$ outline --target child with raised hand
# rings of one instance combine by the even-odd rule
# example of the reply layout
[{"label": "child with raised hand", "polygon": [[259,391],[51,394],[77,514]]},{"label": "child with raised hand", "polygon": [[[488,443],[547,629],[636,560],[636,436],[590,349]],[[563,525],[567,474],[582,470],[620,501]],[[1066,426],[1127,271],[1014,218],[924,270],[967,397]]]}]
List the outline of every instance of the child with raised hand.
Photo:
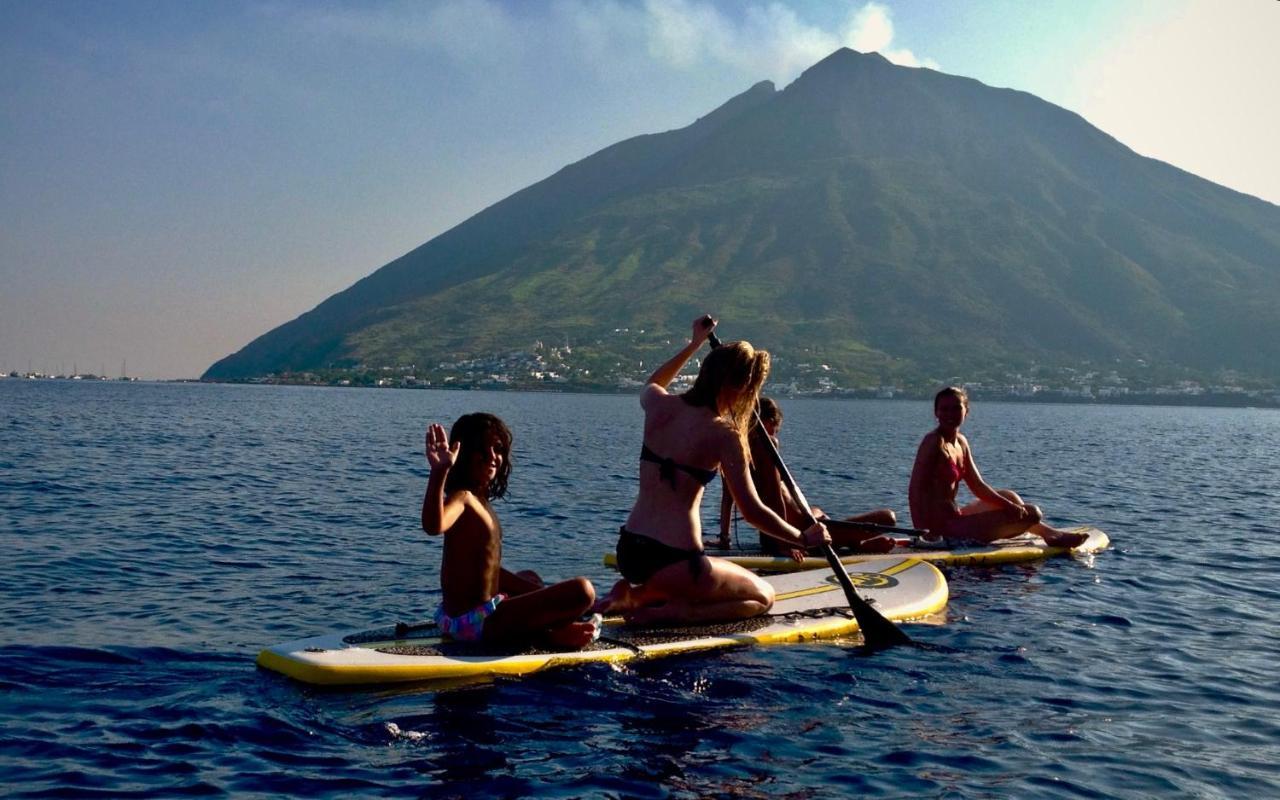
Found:
[{"label": "child with raised hand", "polygon": [[459,417],[446,439],[444,428],[437,423],[427,427],[425,451],[431,470],[423,502],[421,521],[425,533],[445,536],[440,578],[443,598],[434,618],[442,633],[457,640],[495,642],[536,642],[577,649],[590,643],[598,631],[594,622],[580,620],[596,600],[593,584],[580,576],[547,587],[533,571],[513,573],[501,567],[502,528],[490,501],[505,496],[511,467],[510,456],[512,434],[500,418],[482,412]]}]

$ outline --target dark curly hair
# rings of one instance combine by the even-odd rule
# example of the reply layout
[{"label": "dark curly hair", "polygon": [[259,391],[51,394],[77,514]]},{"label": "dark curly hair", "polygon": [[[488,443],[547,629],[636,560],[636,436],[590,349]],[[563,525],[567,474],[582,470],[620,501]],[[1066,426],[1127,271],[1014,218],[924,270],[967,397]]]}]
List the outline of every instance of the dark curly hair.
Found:
[{"label": "dark curly hair", "polygon": [[505,496],[511,468],[511,457],[512,435],[506,424],[494,414],[479,412],[463,415],[452,425],[449,438],[450,443],[461,443],[457,464],[458,468],[450,470],[444,487],[446,494],[458,490],[474,491],[476,487],[469,485],[471,458],[484,454],[490,437],[496,437],[503,459],[496,476],[489,484],[486,499],[497,499]]}]

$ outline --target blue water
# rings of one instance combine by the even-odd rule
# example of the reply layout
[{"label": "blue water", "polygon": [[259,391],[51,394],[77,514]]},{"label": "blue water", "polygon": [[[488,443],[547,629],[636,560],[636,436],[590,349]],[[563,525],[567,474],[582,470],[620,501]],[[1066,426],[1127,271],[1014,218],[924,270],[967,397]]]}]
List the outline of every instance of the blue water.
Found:
[{"label": "blue water", "polygon": [[[1097,523],[1116,544],[1091,562],[1059,559],[1032,566],[949,570],[952,600],[941,624],[912,626],[912,637],[931,646],[862,656],[849,642],[753,649],[612,668],[600,665],[448,689],[316,690],[254,667],[259,648],[282,640],[424,616],[438,601],[439,545],[418,530],[424,424],[483,409],[502,415],[516,432],[512,495],[499,509],[507,530],[506,562],[556,579],[584,573],[605,589],[615,577],[600,562],[633,498],[641,418],[633,397],[3,380],[0,393],[0,784],[11,797],[225,795],[519,797],[1245,797],[1280,796],[1280,631],[1276,624],[1280,504],[1280,411],[977,403],[966,428],[987,479],[1041,504],[1055,523]],[[915,446],[931,422],[928,405],[908,402],[786,400],[783,450],[811,501],[839,514],[887,504],[901,510]]]}]

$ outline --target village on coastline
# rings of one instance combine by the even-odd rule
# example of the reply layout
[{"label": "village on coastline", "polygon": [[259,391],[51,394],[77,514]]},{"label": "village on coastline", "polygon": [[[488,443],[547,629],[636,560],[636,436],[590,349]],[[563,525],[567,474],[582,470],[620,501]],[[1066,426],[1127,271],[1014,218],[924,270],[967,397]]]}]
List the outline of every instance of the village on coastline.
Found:
[{"label": "village on coastline", "polygon": [[39,371],[29,371],[22,373],[15,371],[0,372],[0,379],[52,380],[87,381],[114,381],[135,382],[141,379],[137,377],[130,377],[123,375],[114,378],[104,375],[74,371],[66,374],[54,373],[47,373]]},{"label": "village on coastline", "polygon": [[[1103,403],[1145,405],[1190,405],[1243,407],[1280,407],[1280,388],[1252,385],[1230,375],[1214,383],[1190,377],[1135,377],[1146,365],[1138,361],[1125,370],[1088,365],[1076,367],[1035,366],[972,378],[955,375],[940,375],[879,382],[844,378],[830,366],[816,359],[797,363],[775,356],[767,391],[778,396],[839,398],[926,399],[942,385],[961,385],[976,398],[1027,402]],[[597,357],[587,348],[576,349],[567,343],[555,347],[537,341],[531,347],[485,357],[421,364],[335,366],[328,369],[278,373],[237,382],[268,384],[378,388],[625,393],[640,388],[642,376],[655,365],[639,360],[628,362]],[[692,374],[680,375],[672,386],[678,391],[688,387]]]},{"label": "village on coastline", "polygon": [[[1105,367],[1083,364],[1076,367],[1033,365],[1024,369],[1004,368],[982,376],[939,375],[875,381],[844,376],[818,358],[799,362],[775,356],[767,391],[777,396],[843,399],[928,399],[942,385],[961,385],[975,398],[1020,402],[1280,408],[1280,388],[1248,383],[1231,373],[1212,382],[1193,376],[1142,375],[1147,366],[1142,360]],[[641,387],[640,377],[653,366],[642,359],[622,360],[590,346],[550,345],[537,341],[528,347],[477,358],[440,361],[430,365],[337,365],[324,369],[282,372],[231,381],[204,381],[253,384],[371,388],[628,393]],[[0,371],[0,379],[59,381],[140,381],[125,374],[123,364],[119,377],[80,372]],[[682,374],[672,384],[680,392],[692,382],[692,374]],[[660,348],[670,348],[671,341],[662,340]]]},{"label": "village on coastline", "polygon": [[[842,383],[828,365],[816,362],[786,365],[771,378],[767,390],[776,396],[845,399],[927,399],[942,385],[961,385],[975,398],[1023,402],[1280,408],[1280,389],[1241,385],[1230,381],[1211,383],[1189,378],[1165,383],[1143,382],[1120,374],[1116,369],[1080,368],[1033,368],[975,380],[954,376],[880,383]],[[379,366],[359,365],[311,371],[285,372],[235,381],[205,381],[253,384],[371,388],[624,393],[640,388],[643,363],[624,374],[619,363],[614,370],[575,365],[570,347],[539,347],[532,350],[514,351],[489,357],[439,362],[426,368],[415,364]],[[137,377],[77,373],[11,372],[0,372],[0,379],[137,382]],[[693,375],[679,375],[672,385],[677,392],[689,387]],[[188,379],[167,382],[193,382]]]},{"label": "village on coastline", "polygon": [[[810,386],[794,380],[781,384],[770,381],[765,392],[779,396],[842,399],[927,399],[942,385],[961,385],[974,398],[1023,402],[1075,403],[1103,403],[1127,405],[1171,405],[1280,408],[1280,390],[1247,389],[1237,386],[1204,386],[1194,381],[1183,381],[1174,386],[1134,387],[1090,384],[1096,373],[1080,373],[1077,384],[1059,385],[1014,380],[1006,384],[955,379],[935,382],[932,387],[889,385],[846,387],[820,377]],[[434,380],[420,377],[412,366],[372,368],[281,374],[234,382],[259,384],[375,388],[516,391],[550,391],[594,393],[624,393],[640,388],[641,381],[623,377],[611,382],[584,380],[553,371],[518,374],[487,369],[474,362],[461,362],[456,373]],[[672,391],[684,391],[692,383],[692,376],[681,376],[672,383]]]}]

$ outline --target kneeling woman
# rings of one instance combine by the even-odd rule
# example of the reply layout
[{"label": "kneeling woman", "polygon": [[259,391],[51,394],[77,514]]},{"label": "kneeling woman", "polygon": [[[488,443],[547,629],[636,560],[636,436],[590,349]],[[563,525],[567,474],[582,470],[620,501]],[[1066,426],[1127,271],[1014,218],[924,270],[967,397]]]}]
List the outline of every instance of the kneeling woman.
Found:
[{"label": "kneeling woman", "polygon": [[[909,484],[909,501],[913,524],[949,542],[959,543],[970,542],[984,543],[1029,532],[1044,539],[1047,545],[1073,547],[1084,542],[1088,535],[1054,528],[1042,523],[1043,514],[1037,506],[1026,503],[1013,490],[995,490],[984,481],[977,469],[967,438],[958,431],[968,412],[968,395],[958,387],[947,387],[938,392],[934,400],[934,413],[939,426],[924,437],[919,447]],[[963,507],[956,506],[958,487],[962,480],[975,497],[976,501]]]},{"label": "kneeling woman", "polygon": [[679,396],[668,393],[667,387],[710,334],[716,323],[708,316],[695,321],[690,342],[651,375],[640,397],[645,416],[638,497],[617,542],[617,564],[623,577],[597,605],[597,611],[619,613],[632,623],[728,621],[752,617],[766,612],[774,602],[773,588],[753,573],[730,562],[703,554],[700,509],[705,486],[719,470],[747,522],[801,550],[830,540],[822,523],[816,523],[802,533],[763,504],[751,483],[746,435],[757,399],[769,369],[769,355],[745,342],[726,343],[706,356],[692,388]]}]

